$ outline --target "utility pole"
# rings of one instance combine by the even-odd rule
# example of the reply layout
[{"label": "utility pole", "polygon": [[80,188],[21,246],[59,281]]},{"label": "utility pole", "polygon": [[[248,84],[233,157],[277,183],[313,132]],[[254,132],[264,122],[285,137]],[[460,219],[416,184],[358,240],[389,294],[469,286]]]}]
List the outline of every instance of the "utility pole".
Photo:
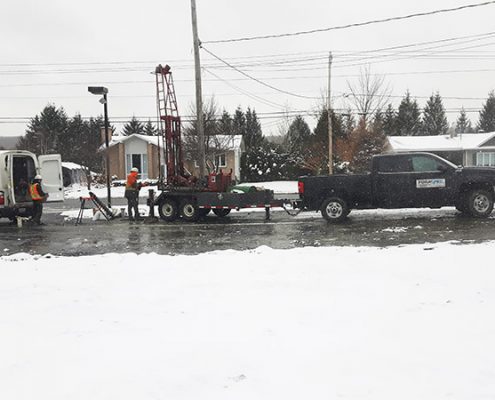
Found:
[{"label": "utility pole", "polygon": [[200,56],[199,52],[200,48],[200,41],[198,35],[197,21],[196,4],[196,0],[191,0],[192,23],[195,67],[196,95],[197,126],[199,147],[198,148],[198,161],[200,174],[200,178],[205,177],[205,157],[204,134],[204,122],[202,98],[201,68],[200,61]]},{"label": "utility pole", "polygon": [[328,93],[327,102],[328,124],[328,132],[329,146],[328,150],[329,154],[329,175],[333,175],[333,131],[332,127],[331,106],[331,76],[332,58],[333,60],[332,52],[329,52],[328,80]]}]

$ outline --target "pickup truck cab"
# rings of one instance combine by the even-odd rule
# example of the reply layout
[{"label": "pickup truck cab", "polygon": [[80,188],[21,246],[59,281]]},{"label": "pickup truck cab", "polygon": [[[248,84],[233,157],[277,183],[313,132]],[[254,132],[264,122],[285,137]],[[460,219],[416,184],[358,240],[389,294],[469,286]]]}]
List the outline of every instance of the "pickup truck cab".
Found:
[{"label": "pickup truck cab", "polygon": [[370,173],[366,174],[333,175],[329,176],[301,177],[298,183],[302,209],[310,210],[320,210],[323,217],[329,221],[340,221],[346,218],[352,209],[399,208],[439,208],[445,206],[454,206],[461,212],[477,218],[487,217],[491,214],[494,205],[495,167],[459,167],[436,155],[429,153],[395,153],[375,156],[372,160]]},{"label": "pickup truck cab", "polygon": [[18,150],[10,150],[8,151],[0,151],[0,218],[7,218],[14,220],[16,216],[31,216],[33,204],[29,192],[29,185],[38,173],[43,177],[42,184],[43,191],[49,195],[47,201],[52,202],[64,201],[62,168],[61,163],[61,156],[57,154],[38,156],[28,151]]}]

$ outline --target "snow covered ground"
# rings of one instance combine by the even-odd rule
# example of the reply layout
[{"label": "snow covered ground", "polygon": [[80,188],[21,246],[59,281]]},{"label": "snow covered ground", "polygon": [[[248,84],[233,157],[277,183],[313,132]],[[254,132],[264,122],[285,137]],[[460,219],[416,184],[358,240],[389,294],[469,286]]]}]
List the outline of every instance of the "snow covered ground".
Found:
[{"label": "snow covered ground", "polygon": [[495,272],[491,261],[495,248],[495,242],[460,246],[451,243],[383,248],[304,248],[289,250],[258,249],[244,252],[227,251],[191,256],[170,256],[123,254],[70,258],[18,254],[0,258],[0,399],[32,400],[185,399],[378,399],[495,399]]}]

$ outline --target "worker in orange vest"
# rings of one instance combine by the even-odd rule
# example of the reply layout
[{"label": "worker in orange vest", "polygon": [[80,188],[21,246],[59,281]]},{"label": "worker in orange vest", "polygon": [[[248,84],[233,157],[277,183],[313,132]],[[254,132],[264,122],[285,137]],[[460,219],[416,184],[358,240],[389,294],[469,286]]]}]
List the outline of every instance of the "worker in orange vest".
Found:
[{"label": "worker in orange vest", "polygon": [[[137,167],[133,167],[127,177],[125,192],[125,197],[128,202],[128,213],[130,221],[143,219],[139,215],[138,205],[139,201],[139,192],[141,188],[142,184],[138,181],[138,177],[139,171]],[[133,215],[132,210],[134,210],[134,218]]]},{"label": "worker in orange vest", "polygon": [[49,195],[43,191],[41,184],[42,179],[41,175],[36,175],[31,184],[29,188],[30,195],[33,203],[32,212],[32,216],[31,221],[39,225],[43,225],[41,218],[43,210],[43,202],[45,202]]}]

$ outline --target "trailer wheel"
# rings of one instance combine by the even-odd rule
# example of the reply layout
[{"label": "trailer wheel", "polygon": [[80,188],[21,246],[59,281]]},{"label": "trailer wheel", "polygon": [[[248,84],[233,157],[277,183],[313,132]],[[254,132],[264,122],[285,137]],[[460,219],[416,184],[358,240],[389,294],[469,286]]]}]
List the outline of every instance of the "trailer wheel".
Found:
[{"label": "trailer wheel", "polygon": [[231,211],[231,209],[213,209],[214,214],[219,217],[226,217]]},{"label": "trailer wheel", "polygon": [[489,191],[482,189],[475,189],[470,192],[467,197],[467,201],[466,208],[470,215],[476,218],[484,218],[488,217],[491,213],[493,209],[494,205],[493,195]]},{"label": "trailer wheel", "polygon": [[168,198],[166,198],[160,202],[158,206],[158,209],[161,220],[162,219],[169,222],[174,221],[178,216],[178,208],[177,204],[175,200]]},{"label": "trailer wheel", "polygon": [[180,207],[180,212],[183,219],[189,222],[192,222],[197,221],[200,215],[200,209],[192,199],[186,199],[181,202]]},{"label": "trailer wheel", "polygon": [[346,202],[342,198],[336,197],[332,197],[325,200],[322,205],[320,209],[322,215],[327,221],[332,222],[340,222],[344,220],[347,216],[349,214],[350,210]]}]

